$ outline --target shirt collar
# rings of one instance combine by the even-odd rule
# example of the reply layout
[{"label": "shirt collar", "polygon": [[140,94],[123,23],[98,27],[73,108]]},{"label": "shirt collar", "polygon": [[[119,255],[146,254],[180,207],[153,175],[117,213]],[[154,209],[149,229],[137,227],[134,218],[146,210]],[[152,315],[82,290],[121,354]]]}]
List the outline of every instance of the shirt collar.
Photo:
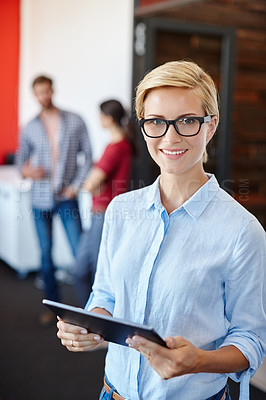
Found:
[{"label": "shirt collar", "polygon": [[219,190],[219,185],[214,175],[212,174],[206,174],[209,178],[207,182],[190,198],[182,205],[183,208],[192,218],[197,219],[203,212]]},{"label": "shirt collar", "polygon": [[[218,191],[219,187],[217,180],[213,174],[207,174],[208,180],[197,192],[186,201],[179,209],[184,209],[192,218],[197,219],[201,215]],[[146,204],[147,210],[153,206],[159,210],[165,209],[164,208],[161,202],[159,186],[160,175],[156,180],[151,186],[147,187],[148,194]]]},{"label": "shirt collar", "polygon": [[147,187],[147,190],[146,195],[147,193],[145,204],[147,208],[148,209],[149,209],[153,206],[157,209],[162,209],[163,207],[162,203],[161,202],[159,185],[160,177],[160,175],[159,175],[153,184]]}]

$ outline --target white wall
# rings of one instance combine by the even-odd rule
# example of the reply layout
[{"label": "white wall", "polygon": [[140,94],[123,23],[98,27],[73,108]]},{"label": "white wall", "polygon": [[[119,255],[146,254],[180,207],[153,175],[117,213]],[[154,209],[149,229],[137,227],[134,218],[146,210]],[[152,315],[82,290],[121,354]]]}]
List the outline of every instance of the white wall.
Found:
[{"label": "white wall", "polygon": [[133,0],[21,0],[21,44],[20,67],[19,116],[19,122],[21,127],[40,110],[31,93],[31,82],[36,75],[43,74],[49,74],[55,80],[55,104],[59,107],[78,112],[85,120],[89,128],[95,160],[100,156],[109,138],[107,133],[100,128],[98,114],[98,104],[109,98],[117,98],[129,109],[131,100],[132,46],[133,14]]}]

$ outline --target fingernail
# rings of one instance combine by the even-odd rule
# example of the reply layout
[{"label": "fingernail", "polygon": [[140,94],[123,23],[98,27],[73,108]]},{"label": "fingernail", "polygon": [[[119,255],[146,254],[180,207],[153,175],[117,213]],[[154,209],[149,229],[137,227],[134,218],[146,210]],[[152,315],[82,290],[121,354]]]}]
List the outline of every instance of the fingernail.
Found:
[{"label": "fingernail", "polygon": [[81,330],[81,334],[87,334],[87,330],[86,329],[82,329],[84,330]]},{"label": "fingernail", "polygon": [[95,342],[96,341],[102,341],[102,338],[100,336],[96,335],[94,337]]},{"label": "fingernail", "polygon": [[140,338],[134,336],[132,339],[132,343],[139,344],[141,340],[142,339],[138,339]]}]

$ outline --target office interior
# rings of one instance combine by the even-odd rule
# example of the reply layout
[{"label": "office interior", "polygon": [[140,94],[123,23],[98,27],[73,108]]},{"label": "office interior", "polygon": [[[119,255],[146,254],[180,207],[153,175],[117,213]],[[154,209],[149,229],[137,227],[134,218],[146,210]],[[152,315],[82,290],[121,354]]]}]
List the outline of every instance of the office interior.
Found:
[{"label": "office interior", "polygon": [[[90,360],[80,355],[74,361],[52,342],[57,340],[55,329],[45,332],[33,324],[34,338],[50,347],[39,353],[44,357],[49,356],[49,348],[53,349],[53,358],[47,360],[39,384],[42,389],[38,394],[35,362],[40,363],[37,344],[35,353],[30,349],[31,343],[21,336],[30,337],[31,307],[36,312],[35,302],[40,302],[41,296],[36,287],[34,278],[38,271],[39,250],[30,209],[30,181],[21,179],[14,162],[20,129],[39,111],[31,91],[31,81],[38,74],[50,74],[55,80],[55,104],[80,114],[87,124],[92,145],[94,161],[99,159],[109,139],[99,122],[98,104],[109,98],[117,98],[134,113],[135,88],[145,72],[164,62],[177,59],[194,59],[213,76],[220,94],[221,120],[218,131],[210,148],[206,170],[216,175],[221,186],[258,218],[266,229],[266,182],[265,178],[266,156],[266,5],[265,0],[127,0],[77,0],[6,0],[0,2],[0,48],[2,55],[1,69],[0,195],[0,288],[2,327],[7,322],[17,333],[18,342],[27,344],[17,363],[6,355],[0,363],[0,400],[14,400],[14,388],[9,387],[12,381],[21,383],[20,399],[73,399],[72,389],[80,391],[79,399],[89,391],[91,400],[101,385],[105,349],[94,353]],[[59,218],[55,223],[54,259],[62,278],[63,289],[69,302],[74,301],[71,283],[67,282],[73,259]],[[131,189],[152,183],[158,175],[158,169],[148,155],[143,140],[139,135],[141,157],[133,163]],[[266,397],[266,360],[251,381],[251,400],[260,400]],[[55,356],[58,351],[65,375],[59,373],[62,397],[57,396],[58,384],[50,380],[49,362],[53,363],[51,369],[56,379]],[[80,195],[79,200],[83,225],[89,224],[90,197]],[[0,348],[11,349],[14,345],[8,342],[9,331],[6,326],[1,334],[5,335],[5,341],[0,340]],[[20,304],[19,294],[26,299],[25,320],[22,312],[10,315]],[[63,393],[64,377],[78,374],[78,379]],[[88,377],[86,367],[93,373]],[[27,365],[22,369],[24,357]]]}]

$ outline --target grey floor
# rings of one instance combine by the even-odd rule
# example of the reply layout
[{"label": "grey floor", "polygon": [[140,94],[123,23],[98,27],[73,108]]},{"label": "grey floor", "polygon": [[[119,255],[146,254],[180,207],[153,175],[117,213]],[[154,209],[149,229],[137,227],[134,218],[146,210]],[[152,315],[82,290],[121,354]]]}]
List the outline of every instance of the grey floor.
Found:
[{"label": "grey floor", "polygon": [[[103,377],[105,350],[101,350],[89,353],[79,354],[70,353],[64,349],[56,335],[56,327],[43,328],[38,325],[38,316],[44,307],[41,303],[42,297],[42,291],[35,286],[36,274],[31,274],[24,279],[19,279],[16,273],[8,266],[0,260],[0,400],[97,400],[101,389]],[[73,286],[65,283],[60,286],[64,302],[75,305],[76,300]],[[266,400],[266,394],[250,385],[250,400]],[[238,400],[239,385],[229,380],[230,391],[232,400]]]},{"label": "grey floor", "polygon": [[[30,276],[23,280],[18,279],[14,271],[0,262],[0,400],[94,400],[98,399],[102,384],[105,354],[105,350],[94,351],[90,353],[74,354],[67,351],[61,344],[56,335],[56,326],[45,328],[40,327],[38,323],[38,315],[45,307],[41,304],[42,292],[34,286],[35,276]],[[73,304],[75,300],[73,286],[64,284],[61,288],[65,303]]]}]

